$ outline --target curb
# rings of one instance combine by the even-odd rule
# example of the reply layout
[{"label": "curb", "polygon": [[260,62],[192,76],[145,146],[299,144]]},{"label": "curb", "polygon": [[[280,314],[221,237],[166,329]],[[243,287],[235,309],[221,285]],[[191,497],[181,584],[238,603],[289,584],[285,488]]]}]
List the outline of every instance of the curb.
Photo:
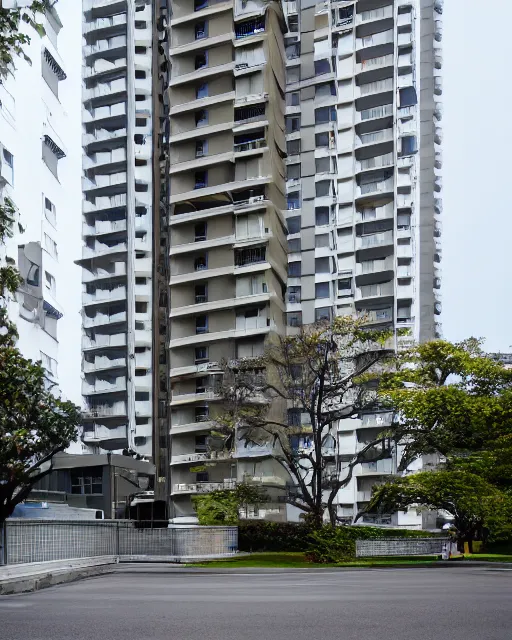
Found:
[{"label": "curb", "polygon": [[11,595],[37,591],[41,589],[105,574],[114,572],[116,565],[107,564],[73,569],[66,569],[58,571],[43,573],[38,573],[32,576],[26,576],[8,579],[0,581],[0,596],[5,595]]}]

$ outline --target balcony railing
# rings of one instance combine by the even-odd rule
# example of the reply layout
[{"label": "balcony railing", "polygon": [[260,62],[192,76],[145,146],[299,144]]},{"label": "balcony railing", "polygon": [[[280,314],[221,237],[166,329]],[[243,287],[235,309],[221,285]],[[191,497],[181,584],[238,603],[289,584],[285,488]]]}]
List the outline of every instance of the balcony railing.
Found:
[{"label": "balcony railing", "polygon": [[[394,34],[393,30],[388,30],[388,31],[376,33],[371,35],[366,36],[357,40],[358,48],[365,48],[380,45],[392,43],[394,40]],[[399,38],[402,34],[399,34]]]},{"label": "balcony railing", "polygon": [[256,18],[256,19],[241,23],[235,24],[235,38],[239,39],[252,36],[265,31],[265,18]]},{"label": "balcony railing", "polygon": [[392,103],[387,105],[383,105],[369,109],[361,111],[360,115],[362,121],[371,119],[384,117],[389,116],[393,114],[393,107]]},{"label": "balcony railing", "polygon": [[258,149],[262,148],[266,146],[266,140],[264,138],[242,143],[234,144],[234,152],[241,152]]},{"label": "balcony railing", "polygon": [[389,191],[393,191],[393,181],[392,177],[387,179],[363,184],[358,187],[358,195],[366,195],[372,193],[385,193]]},{"label": "balcony railing", "polygon": [[265,114],[265,105],[256,105],[258,106],[253,106],[236,108],[234,118],[236,123],[255,121],[259,120],[264,118]]},{"label": "balcony railing", "polygon": [[198,462],[213,460],[220,461],[229,460],[233,457],[231,451],[212,451],[210,452],[185,454],[179,455],[175,455],[171,457],[171,464],[176,464]]},{"label": "balcony railing", "polygon": [[236,486],[236,480],[226,480],[223,482],[203,482],[195,483],[175,484],[173,487],[173,493],[207,493],[218,490],[234,489]]},{"label": "balcony railing", "polygon": [[376,81],[360,85],[359,87],[361,96],[364,96],[380,92],[393,90],[393,78],[387,78],[385,79]]},{"label": "balcony railing", "polygon": [[373,132],[362,134],[356,138],[356,144],[360,145],[364,145],[374,143],[378,143],[388,141],[393,139],[393,128],[385,129]]},{"label": "balcony railing", "polygon": [[358,162],[357,165],[358,170],[360,171],[387,166],[393,164],[394,158],[393,152],[383,155],[365,159]]},{"label": "balcony railing", "polygon": [[249,248],[241,250],[235,251],[235,267],[241,267],[263,262],[266,260],[266,247],[258,247],[256,248]]}]

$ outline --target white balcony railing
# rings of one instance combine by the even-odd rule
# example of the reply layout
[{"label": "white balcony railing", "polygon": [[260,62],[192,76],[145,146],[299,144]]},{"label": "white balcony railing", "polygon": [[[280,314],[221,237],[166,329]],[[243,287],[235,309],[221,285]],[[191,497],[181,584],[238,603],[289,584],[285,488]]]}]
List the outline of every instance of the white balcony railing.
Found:
[{"label": "white balcony railing", "polygon": [[127,407],[126,402],[121,400],[110,404],[93,404],[92,402],[84,412],[84,416],[95,416],[99,417],[104,416],[108,417],[125,416],[127,412]]},{"label": "white balcony railing", "polygon": [[214,460],[215,461],[224,461],[229,460],[233,457],[231,451],[210,451],[212,452],[194,453],[175,455],[171,457],[171,464],[191,463]]},{"label": "white balcony railing", "polygon": [[393,128],[388,128],[382,130],[366,133],[356,137],[356,146],[359,146],[368,144],[385,142],[393,139]]},{"label": "white balcony railing", "polygon": [[377,156],[358,161],[356,167],[358,171],[362,171],[370,169],[379,168],[387,166],[392,165],[394,161],[394,153],[389,153],[379,156]]},{"label": "white balcony railing", "polygon": [[[389,30],[377,33],[366,36],[362,38],[357,38],[357,45],[356,45],[358,49],[364,48],[391,43],[393,43],[394,39],[394,34],[393,30]],[[399,34],[399,36],[405,34]]]},{"label": "white balcony railing", "polygon": [[393,91],[393,78],[387,78],[385,79],[363,84],[359,86],[359,92],[360,96],[364,96],[386,91]]},{"label": "white balcony railing", "polygon": [[360,196],[376,193],[381,193],[392,192],[394,187],[394,183],[392,178],[388,178],[390,179],[366,183],[361,185],[357,187],[357,195]]},{"label": "white balcony railing", "polygon": [[361,121],[389,116],[393,115],[393,105],[391,104],[378,106],[370,109],[363,110],[359,113],[359,117]]},{"label": "white balcony railing", "polygon": [[173,485],[173,493],[207,493],[218,490],[233,489],[236,487],[236,480],[226,480],[222,482],[210,482],[188,483],[181,483]]},{"label": "white balcony railing", "polygon": [[389,18],[393,17],[393,5],[387,6],[365,11],[357,14],[357,21],[360,25],[360,23],[368,22],[374,20]]}]

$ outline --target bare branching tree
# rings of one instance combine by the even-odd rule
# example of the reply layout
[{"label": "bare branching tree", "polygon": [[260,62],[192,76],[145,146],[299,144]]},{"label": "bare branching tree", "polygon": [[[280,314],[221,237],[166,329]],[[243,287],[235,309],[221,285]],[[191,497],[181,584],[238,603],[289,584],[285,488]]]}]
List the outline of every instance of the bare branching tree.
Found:
[{"label": "bare branching tree", "polygon": [[356,465],[390,457],[391,445],[385,434],[379,435],[360,450],[345,459],[335,454],[337,426],[340,420],[358,416],[377,407],[376,379],[392,353],[387,347],[392,334],[388,332],[368,329],[367,318],[337,317],[330,323],[320,323],[303,327],[295,335],[270,339],[263,355],[226,364],[221,392],[223,396],[223,410],[216,419],[218,431],[233,442],[240,439],[247,443],[272,444],[271,455],[291,477],[285,501],[299,508],[313,524],[321,525],[327,512],[333,526],[338,520],[335,498],[340,490],[349,483]]}]

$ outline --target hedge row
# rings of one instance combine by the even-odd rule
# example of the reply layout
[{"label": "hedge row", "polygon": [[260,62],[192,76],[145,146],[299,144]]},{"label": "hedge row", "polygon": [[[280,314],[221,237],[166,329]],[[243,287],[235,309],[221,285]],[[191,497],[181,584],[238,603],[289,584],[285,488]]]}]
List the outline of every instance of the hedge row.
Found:
[{"label": "hedge row", "polygon": [[[311,546],[313,529],[305,523],[254,521],[245,520],[239,523],[239,532],[238,545],[240,551],[252,552],[265,551],[288,552],[304,552]],[[364,526],[342,526],[337,528],[336,535],[338,539],[345,537],[349,540],[366,539],[375,539],[387,537],[401,538],[412,537],[428,537],[434,534],[423,531],[381,528]],[[324,528],[327,534],[331,528],[327,526]]]}]

